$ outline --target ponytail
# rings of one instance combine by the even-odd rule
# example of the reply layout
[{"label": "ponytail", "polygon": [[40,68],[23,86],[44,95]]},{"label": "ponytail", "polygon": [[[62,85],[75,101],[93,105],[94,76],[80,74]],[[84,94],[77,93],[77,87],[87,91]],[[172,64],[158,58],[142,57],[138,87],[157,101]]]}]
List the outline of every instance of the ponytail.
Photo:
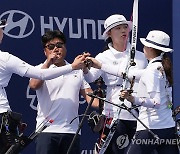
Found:
[{"label": "ponytail", "polygon": [[162,65],[166,75],[166,77],[169,83],[169,86],[172,86],[173,84],[173,72],[171,71],[173,71],[171,59],[169,57],[167,53],[160,51],[162,50],[154,49],[157,55],[158,56],[162,55]]},{"label": "ponytail", "polygon": [[172,64],[171,60],[167,54],[168,53],[164,53],[162,59],[162,63],[166,76],[170,86],[174,85],[173,84],[173,71]]}]

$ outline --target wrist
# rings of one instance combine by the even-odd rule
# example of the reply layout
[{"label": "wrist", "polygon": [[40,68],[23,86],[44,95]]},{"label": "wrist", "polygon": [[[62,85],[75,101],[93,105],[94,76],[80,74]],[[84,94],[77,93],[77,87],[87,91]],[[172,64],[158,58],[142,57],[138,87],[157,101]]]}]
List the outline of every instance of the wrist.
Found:
[{"label": "wrist", "polygon": [[85,68],[83,68],[83,73],[86,74],[88,73],[88,71],[87,67]]},{"label": "wrist", "polygon": [[100,69],[102,68],[102,63],[98,63],[98,64],[97,68]]},{"label": "wrist", "polygon": [[134,103],[134,98],[131,94],[126,98],[129,102]]},{"label": "wrist", "polygon": [[45,62],[41,68],[44,69],[49,68],[51,64],[49,62]]},{"label": "wrist", "polygon": [[74,64],[73,63],[71,64],[72,70],[73,70],[77,69],[76,68]]}]

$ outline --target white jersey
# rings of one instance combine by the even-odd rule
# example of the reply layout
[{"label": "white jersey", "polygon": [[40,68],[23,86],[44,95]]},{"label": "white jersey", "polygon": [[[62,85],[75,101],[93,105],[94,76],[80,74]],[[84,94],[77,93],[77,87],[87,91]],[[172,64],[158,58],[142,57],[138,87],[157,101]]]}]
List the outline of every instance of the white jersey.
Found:
[{"label": "white jersey", "polygon": [[29,67],[29,64],[25,63],[27,62],[21,61],[19,58],[17,61],[17,57],[12,55],[7,52],[4,52],[0,50],[0,113],[7,112],[5,111],[11,110],[9,104],[7,97],[6,92],[4,88],[4,87],[8,86],[8,84],[10,80],[13,73],[17,74],[21,76],[24,76]]},{"label": "white jersey", "polygon": [[[167,87],[167,82],[165,74],[160,68],[164,68],[160,62],[154,62],[157,60],[161,60],[161,57],[156,57],[150,61],[145,71],[141,77],[138,90],[137,97],[142,97],[151,98],[149,93],[160,93],[159,95],[155,95],[156,97],[158,96],[161,98],[156,98],[156,100],[160,100],[160,107],[156,109],[157,108],[149,108],[141,106],[139,114],[139,118],[148,128],[153,129],[160,129],[174,127],[175,123],[172,117],[172,110],[168,108],[168,95],[170,100],[172,100],[172,89],[171,87]],[[137,123],[137,131],[141,130],[145,130],[145,129],[138,121]]]},{"label": "white jersey", "polygon": [[[106,86],[107,86],[106,97],[107,100],[112,102],[112,103],[120,105],[122,103],[119,99],[120,91],[122,89],[122,85],[123,81],[122,77],[113,75],[106,72],[102,70],[91,68],[89,72],[85,75],[85,79],[89,82],[93,82],[93,80],[95,80],[100,76],[102,76]],[[108,44],[109,48],[109,49],[97,55],[96,58],[99,61],[103,64],[111,65],[113,70],[113,66],[117,71],[116,75],[120,69],[123,73],[124,72],[128,62],[129,56],[130,45],[128,42],[127,48],[124,52],[120,52],[113,48],[111,44]],[[135,120],[135,118],[127,111],[122,109],[120,112],[120,115],[118,115],[119,108],[113,105],[106,103],[105,102],[104,109],[103,114],[104,114],[110,117],[118,117],[119,119],[128,120]],[[136,64],[136,65],[131,67],[129,71],[133,70],[137,70],[144,69],[147,65],[147,61],[143,53],[139,51],[136,51],[134,60]],[[139,80],[135,80],[135,83],[133,89],[134,90],[133,95],[135,95],[137,91],[137,84]],[[132,104],[126,100],[124,100],[124,102],[128,107],[132,107]],[[136,114],[137,116],[137,114],[134,110],[134,114]]]},{"label": "white jersey", "polygon": [[[75,120],[70,124],[71,120],[76,117],[78,116],[79,100],[79,93],[80,89],[83,89],[90,88],[90,86],[84,79],[83,73],[82,70],[75,70],[71,72],[64,75],[62,75],[54,79],[44,81],[44,82],[41,88],[37,90],[36,91],[37,96],[38,100],[37,111],[38,109],[37,115],[37,119],[36,117],[37,123],[36,128],[41,124],[46,121],[46,119],[50,120],[51,119],[55,121],[49,126],[42,132],[61,133],[71,133],[75,134],[78,128],[79,122],[78,118]],[[52,65],[51,64],[50,68],[56,67],[58,66]],[[36,66],[41,68],[43,64],[41,64],[38,66]]]}]

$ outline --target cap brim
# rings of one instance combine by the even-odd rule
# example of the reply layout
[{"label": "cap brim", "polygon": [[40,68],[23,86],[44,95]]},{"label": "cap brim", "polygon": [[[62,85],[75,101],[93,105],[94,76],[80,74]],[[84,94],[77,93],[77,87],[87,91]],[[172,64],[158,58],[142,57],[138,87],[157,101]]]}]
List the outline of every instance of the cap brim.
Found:
[{"label": "cap brim", "polygon": [[161,47],[157,45],[147,42],[145,38],[140,38],[141,43],[145,46],[148,47],[149,47],[160,50],[164,52],[173,52],[173,49],[169,48]]},{"label": "cap brim", "polygon": [[107,32],[111,29],[119,25],[126,24],[128,24],[129,30],[130,32],[132,29],[132,21],[126,21],[122,22],[116,22],[116,23],[111,25],[107,28],[105,30],[103,33],[103,35],[102,35],[105,40],[108,38]]}]

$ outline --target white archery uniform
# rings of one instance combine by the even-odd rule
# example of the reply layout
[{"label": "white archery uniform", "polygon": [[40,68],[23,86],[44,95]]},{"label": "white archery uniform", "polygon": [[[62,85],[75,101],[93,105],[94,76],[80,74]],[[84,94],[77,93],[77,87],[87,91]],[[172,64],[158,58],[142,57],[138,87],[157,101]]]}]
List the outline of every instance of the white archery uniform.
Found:
[{"label": "white archery uniform", "polygon": [[[126,66],[128,62],[129,56],[130,43],[127,44],[127,48],[124,52],[120,52],[113,48],[111,43],[108,44],[109,48],[109,49],[103,52],[98,54],[95,58],[101,63],[102,63],[102,67],[100,71],[100,69],[91,68],[85,76],[86,81],[91,83],[92,82],[100,76],[102,76],[106,86],[107,86],[106,97],[107,100],[112,102],[112,103],[120,105],[122,103],[124,103],[119,100],[120,91],[122,88],[121,86],[123,81],[122,77],[120,74],[125,71]],[[123,109],[121,111],[119,116],[118,113],[119,109],[120,108],[113,105],[106,103],[105,102],[103,113],[104,114],[109,117],[116,117],[118,116],[118,119],[127,120],[136,120],[129,112]],[[131,67],[129,71],[143,69],[147,66],[147,61],[143,53],[139,51],[136,51],[134,60],[136,64],[136,65]],[[133,89],[133,95],[135,95],[137,91],[138,80],[135,80],[134,86]],[[131,103],[126,100],[124,100],[125,106],[126,104],[128,107],[132,107]],[[114,75],[112,75],[112,72],[114,72]],[[137,115],[136,111],[134,113]],[[119,76],[114,76],[117,75]]]},{"label": "white archery uniform", "polygon": [[7,87],[13,73],[14,73],[23,77],[23,76],[28,77],[35,78],[43,80],[46,80],[54,78],[60,76],[61,74],[65,74],[70,72],[72,71],[72,67],[71,65],[67,65],[60,68],[54,69],[38,69],[33,66],[32,66],[13,55],[8,53],[9,52],[4,52],[0,50],[0,113],[3,113],[9,111],[7,110],[11,110],[9,104],[7,97],[6,92],[4,88]]},{"label": "white archery uniform", "polygon": [[[172,100],[172,87],[168,87],[168,85],[165,73],[160,68],[164,68],[163,67],[161,62],[154,62],[157,60],[161,60],[161,56],[155,58],[150,61],[141,78],[139,84],[138,92],[137,93],[137,97],[143,97],[148,101],[144,102],[143,103],[143,99],[139,98],[135,98],[135,104],[144,105],[140,107],[139,119],[150,129],[157,129],[170,128],[175,126],[175,123],[171,115],[172,115],[172,110],[168,108],[168,96],[170,96],[170,100]],[[137,131],[141,130],[145,130],[144,126],[138,122],[137,123]],[[149,98],[159,103],[155,104],[150,101],[147,100]]]},{"label": "white archery uniform", "polygon": [[[74,118],[78,116],[79,100],[79,95],[80,89],[83,89],[90,88],[90,85],[84,80],[83,71],[81,70],[75,70],[71,72],[64,75],[62,75],[54,79],[44,81],[43,85],[37,90],[36,91],[38,102],[37,109],[38,111],[36,120],[37,120],[36,128],[37,127],[39,127],[42,123],[46,121],[47,117],[49,119],[55,120],[54,121],[50,126],[46,128],[43,132],[56,133],[71,133],[75,134],[78,128],[79,122],[79,118],[75,119],[70,125],[70,123]],[[52,65],[48,68],[55,68],[58,66]],[[41,68],[43,64],[41,64],[36,67]],[[67,61],[65,65],[68,65]]]}]

